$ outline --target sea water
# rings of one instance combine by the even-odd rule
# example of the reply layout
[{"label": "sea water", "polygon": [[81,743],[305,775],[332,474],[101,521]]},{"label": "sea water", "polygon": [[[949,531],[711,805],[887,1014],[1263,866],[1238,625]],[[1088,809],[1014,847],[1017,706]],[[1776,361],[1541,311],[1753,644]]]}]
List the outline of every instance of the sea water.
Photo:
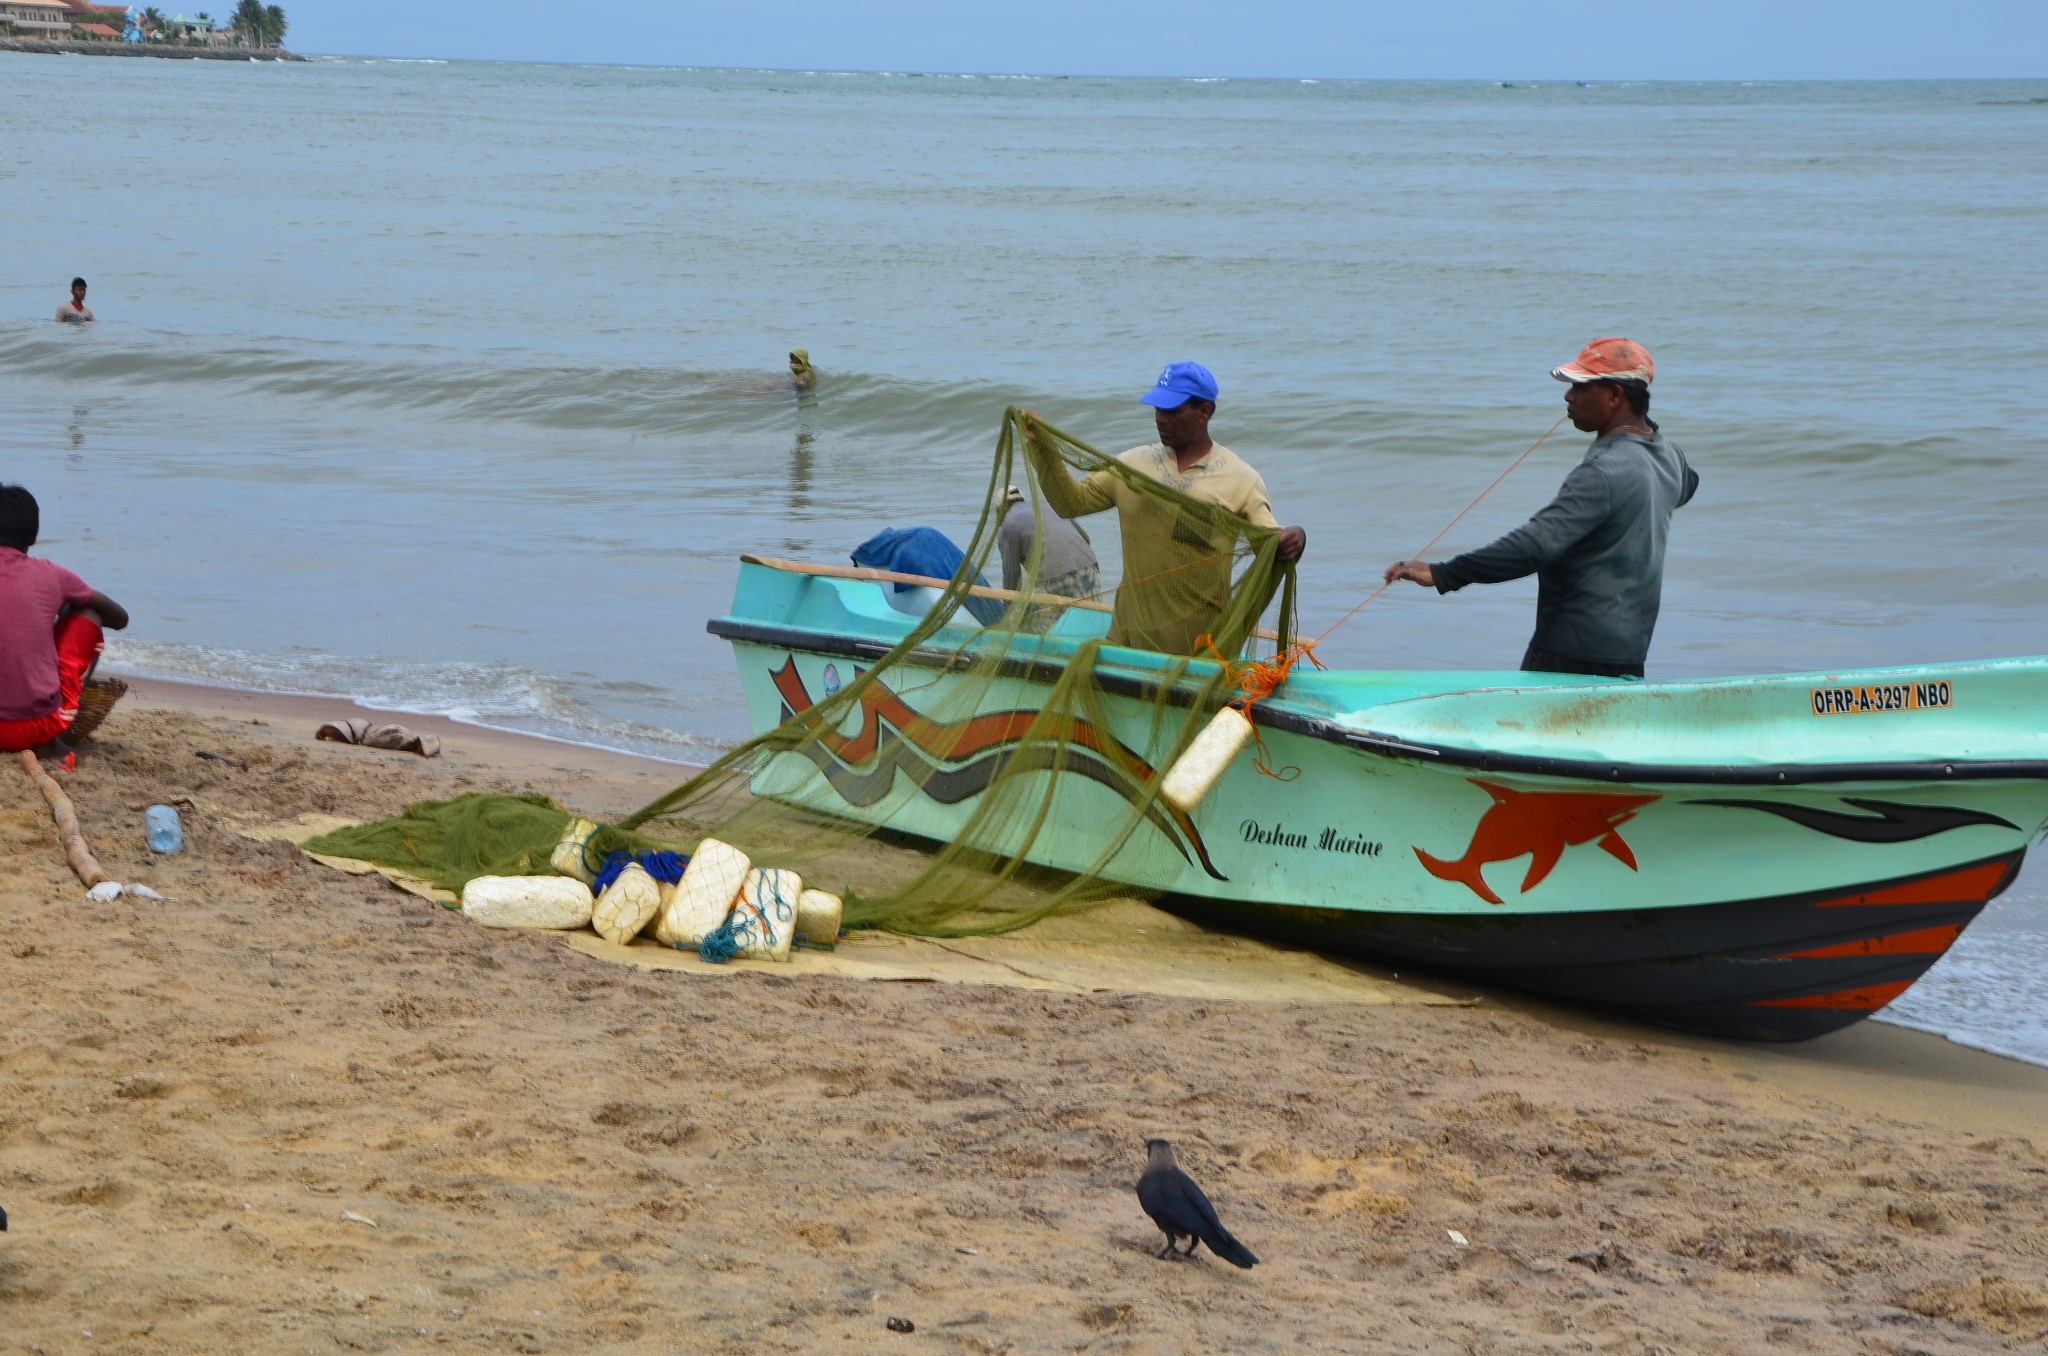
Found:
[{"label": "sea water", "polygon": [[[884,525],[971,529],[1003,405],[1018,401],[1111,451],[1152,438],[1140,394],[1168,359],[1204,360],[1223,385],[1215,433],[1265,473],[1281,520],[1307,527],[1306,623],[1332,621],[1431,536],[1562,411],[1547,371],[1596,334],[1630,334],[1658,357],[1655,414],[1703,475],[1699,499],[1676,518],[1653,677],[1910,663],[2044,652],[2042,427],[2048,408],[2048,82],[1805,85],[1188,81],[327,61],[306,65],[66,60],[1,53],[0,478],[30,483],[44,503],[44,546],[136,613],[109,655],[125,671],[362,700],[692,760],[745,733],[729,653],[702,626],[726,608],[740,551],[836,560]],[[2048,931],[2029,875],[1891,1015],[2047,1061]],[[1512,667],[1529,635],[1531,583],[1438,597],[1407,587],[1378,601],[1324,647],[1338,665]],[[1435,555],[1480,544],[1542,504],[1584,444],[1566,428],[1456,528]],[[51,323],[72,274],[88,277],[96,326]],[[781,370],[797,344],[819,364],[817,388],[798,396]],[[1115,579],[1114,530],[1094,533]]]}]

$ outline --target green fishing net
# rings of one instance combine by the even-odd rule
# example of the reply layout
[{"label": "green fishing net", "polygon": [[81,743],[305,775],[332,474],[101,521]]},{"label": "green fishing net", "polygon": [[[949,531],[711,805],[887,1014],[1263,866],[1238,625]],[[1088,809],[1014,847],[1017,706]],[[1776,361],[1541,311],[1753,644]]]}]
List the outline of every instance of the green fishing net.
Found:
[{"label": "green fishing net", "polygon": [[[1278,562],[1279,534],[1175,489],[1014,407],[1004,413],[977,525],[960,569],[898,641],[823,697],[785,695],[781,720],[676,788],[600,832],[593,855],[660,847],[687,853],[709,835],[844,898],[844,925],[937,936],[986,934],[1018,928],[1057,910],[1164,891],[1187,861],[1185,815],[1160,797],[1162,775],[1222,706],[1239,695],[1242,661],[1287,652],[1294,624],[1294,570]],[[571,817],[543,798],[477,795],[416,805],[404,816],[338,830],[306,845],[316,852],[376,861],[455,889],[476,874],[542,874]],[[1035,533],[1016,591],[982,589],[1012,484],[1029,485],[1034,515],[1114,501],[1123,532],[1125,573],[1103,629],[1100,600],[1048,601],[1038,590],[1043,532]],[[984,626],[965,613],[974,593],[1002,603],[1002,618]],[[1041,636],[1047,607],[1077,616]]]},{"label": "green fishing net", "polygon": [[[549,798],[536,795],[469,795],[448,800],[417,802],[402,815],[336,830],[304,843],[311,852],[374,862],[458,893],[469,879],[484,875],[510,876],[552,874],[551,853],[575,818]],[[637,854],[670,846],[611,826],[602,826],[591,838],[590,855],[599,861],[615,849]]]}]

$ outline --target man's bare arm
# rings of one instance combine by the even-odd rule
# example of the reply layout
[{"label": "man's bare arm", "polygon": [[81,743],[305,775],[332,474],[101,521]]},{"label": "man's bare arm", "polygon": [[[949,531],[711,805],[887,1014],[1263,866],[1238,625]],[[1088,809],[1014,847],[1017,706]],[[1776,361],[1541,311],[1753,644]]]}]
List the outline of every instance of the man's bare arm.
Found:
[{"label": "man's bare arm", "polygon": [[1036,471],[1046,505],[1063,518],[1072,519],[1107,510],[1114,506],[1114,477],[1108,472],[1095,472],[1082,481],[1076,481],[1069,467],[1047,443],[1034,436],[1034,426],[1040,420],[1035,411],[1025,411],[1023,423],[1025,451]]},{"label": "man's bare arm", "polygon": [[129,613],[121,605],[102,593],[95,590],[85,608],[96,614],[103,628],[111,630],[125,630],[130,622]]}]

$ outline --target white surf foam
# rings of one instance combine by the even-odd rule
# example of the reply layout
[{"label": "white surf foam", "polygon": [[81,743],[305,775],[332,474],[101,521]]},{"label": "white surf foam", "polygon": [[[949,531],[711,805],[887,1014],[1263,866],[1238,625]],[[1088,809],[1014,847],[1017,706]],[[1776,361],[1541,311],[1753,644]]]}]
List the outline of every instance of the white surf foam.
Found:
[{"label": "white surf foam", "polygon": [[112,672],[259,692],[344,699],[375,710],[437,716],[474,726],[687,764],[708,763],[729,747],[716,739],[604,714],[570,681],[509,663],[432,665],[304,651],[278,655],[229,648],[109,638],[105,661]]},{"label": "white surf foam", "polygon": [[1927,974],[1877,1016],[1879,1020],[1945,1037],[1953,1043],[2048,1067],[2048,1004],[2043,998],[2048,963],[2048,898],[2025,888],[2024,878],[2020,886],[1992,904]]}]

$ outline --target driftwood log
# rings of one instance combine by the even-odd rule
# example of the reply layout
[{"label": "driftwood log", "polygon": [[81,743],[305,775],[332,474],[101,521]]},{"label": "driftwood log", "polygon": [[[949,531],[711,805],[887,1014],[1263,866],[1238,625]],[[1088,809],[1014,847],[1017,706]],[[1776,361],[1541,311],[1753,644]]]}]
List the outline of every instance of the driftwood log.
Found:
[{"label": "driftwood log", "polygon": [[74,809],[60,785],[46,772],[33,752],[23,750],[19,756],[21,768],[37,785],[48,802],[71,868],[85,886],[90,888],[111,879],[95,859],[83,839]]}]

